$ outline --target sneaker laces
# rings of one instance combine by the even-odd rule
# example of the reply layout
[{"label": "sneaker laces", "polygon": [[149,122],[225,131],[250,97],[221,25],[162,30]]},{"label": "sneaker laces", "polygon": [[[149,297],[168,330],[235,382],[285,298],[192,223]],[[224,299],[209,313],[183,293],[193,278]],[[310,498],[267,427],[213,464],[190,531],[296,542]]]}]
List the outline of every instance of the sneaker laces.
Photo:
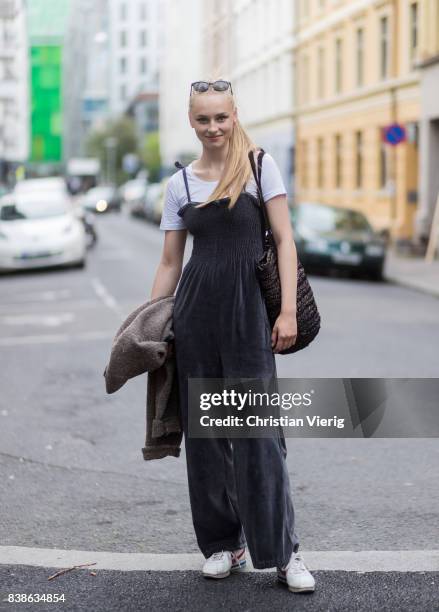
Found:
[{"label": "sneaker laces", "polygon": [[219,552],[213,553],[212,558],[215,560],[222,560],[223,556],[225,551],[221,551]]},{"label": "sneaker laces", "polygon": [[297,552],[294,556],[292,556],[290,560],[285,569],[286,571],[290,568],[294,566],[294,569],[303,572],[307,571],[307,569],[301,557]]}]

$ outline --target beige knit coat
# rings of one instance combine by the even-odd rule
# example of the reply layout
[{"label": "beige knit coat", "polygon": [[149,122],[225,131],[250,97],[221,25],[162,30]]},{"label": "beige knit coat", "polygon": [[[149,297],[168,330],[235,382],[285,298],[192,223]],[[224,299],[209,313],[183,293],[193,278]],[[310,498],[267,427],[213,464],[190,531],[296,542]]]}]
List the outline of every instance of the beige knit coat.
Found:
[{"label": "beige knit coat", "polygon": [[148,460],[171,456],[179,457],[181,448],[182,434],[181,419],[179,409],[179,395],[175,357],[168,357],[168,343],[173,341],[172,318],[175,296],[168,296],[154,299],[139,306],[127,317],[118,330],[112,344],[109,361],[104,371],[107,394],[113,393],[122,387],[126,381],[148,371],[146,402],[146,428],[145,447],[142,448],[143,458]]}]

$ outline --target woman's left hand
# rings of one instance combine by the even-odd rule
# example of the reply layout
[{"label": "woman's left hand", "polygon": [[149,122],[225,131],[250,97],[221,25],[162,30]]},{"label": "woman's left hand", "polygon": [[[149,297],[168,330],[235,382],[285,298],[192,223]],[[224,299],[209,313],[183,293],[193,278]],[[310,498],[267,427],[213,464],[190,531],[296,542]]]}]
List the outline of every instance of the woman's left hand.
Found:
[{"label": "woman's left hand", "polygon": [[297,334],[297,320],[295,314],[289,314],[281,312],[276,320],[275,324],[274,324],[271,337],[273,353],[277,353],[290,347],[296,342]]}]

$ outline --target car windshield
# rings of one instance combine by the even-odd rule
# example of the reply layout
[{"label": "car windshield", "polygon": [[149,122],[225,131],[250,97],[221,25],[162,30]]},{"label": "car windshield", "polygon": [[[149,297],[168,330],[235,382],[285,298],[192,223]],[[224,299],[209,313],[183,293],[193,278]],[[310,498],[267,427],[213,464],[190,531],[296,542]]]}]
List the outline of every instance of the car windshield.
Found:
[{"label": "car windshield", "polygon": [[29,179],[18,182],[15,188],[15,192],[21,194],[27,194],[39,192],[45,194],[49,192],[66,193],[66,185],[64,180],[59,177],[51,177],[53,178],[39,179]]},{"label": "car windshield", "polygon": [[92,189],[88,192],[86,193],[84,197],[86,201],[94,201],[102,199],[106,199],[107,200],[111,198],[112,194],[112,193],[111,189],[105,188],[95,188],[97,189]]},{"label": "car windshield", "polygon": [[341,231],[366,231],[371,232],[372,228],[364,215],[356,211],[347,209],[335,208],[327,206],[307,206],[305,205],[300,207],[298,214],[298,219],[300,223],[319,232]]},{"label": "car windshield", "polygon": [[50,193],[51,194],[37,194],[22,196],[17,196],[1,206],[0,213],[0,220],[5,221],[10,221],[24,219],[40,219],[63,215],[67,213],[70,208],[68,200]]}]

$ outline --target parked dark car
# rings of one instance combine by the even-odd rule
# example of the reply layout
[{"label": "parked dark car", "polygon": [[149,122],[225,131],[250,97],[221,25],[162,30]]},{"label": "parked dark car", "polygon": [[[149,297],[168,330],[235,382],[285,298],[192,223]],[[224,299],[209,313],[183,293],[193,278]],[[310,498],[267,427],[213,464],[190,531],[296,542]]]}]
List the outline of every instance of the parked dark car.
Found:
[{"label": "parked dark car", "polygon": [[82,196],[80,196],[80,204],[86,209],[98,213],[108,212],[113,210],[120,211],[121,203],[119,195],[116,188],[111,185],[102,185],[91,189]]},{"label": "parked dark car", "polygon": [[315,203],[302,203],[290,208],[296,246],[299,257],[305,268],[343,269],[359,274],[366,274],[376,280],[382,280],[386,249],[386,242],[383,237],[374,230],[362,212],[351,209]]}]

